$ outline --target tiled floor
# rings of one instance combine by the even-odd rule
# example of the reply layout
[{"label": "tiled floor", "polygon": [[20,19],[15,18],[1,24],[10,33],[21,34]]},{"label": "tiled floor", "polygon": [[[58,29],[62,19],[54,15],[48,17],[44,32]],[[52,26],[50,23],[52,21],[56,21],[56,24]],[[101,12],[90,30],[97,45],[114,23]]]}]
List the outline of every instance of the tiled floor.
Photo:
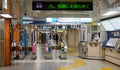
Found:
[{"label": "tiled floor", "polygon": [[[96,60],[88,60],[82,59],[76,56],[68,56],[68,59],[65,60],[61,59],[63,60],[59,59],[56,55],[54,58],[54,59],[45,60],[43,56],[43,51],[41,49],[42,46],[41,45],[37,45],[37,51],[36,56],[37,54],[37,59],[35,60],[18,60],[17,62],[17,60],[12,63],[15,63],[10,66],[6,67],[0,67],[0,70],[120,70],[120,67],[112,64],[108,62],[104,61]],[[58,51],[54,51],[54,55],[58,53],[55,53]]]}]

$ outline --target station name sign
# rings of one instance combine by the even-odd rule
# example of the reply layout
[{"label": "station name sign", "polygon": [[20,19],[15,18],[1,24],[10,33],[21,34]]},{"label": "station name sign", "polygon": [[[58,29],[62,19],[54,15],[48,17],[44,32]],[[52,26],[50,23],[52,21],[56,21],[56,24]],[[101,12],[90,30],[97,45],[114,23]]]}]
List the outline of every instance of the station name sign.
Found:
[{"label": "station name sign", "polygon": [[32,10],[74,10],[87,11],[92,11],[93,9],[93,2],[50,2],[36,1],[32,1]]}]

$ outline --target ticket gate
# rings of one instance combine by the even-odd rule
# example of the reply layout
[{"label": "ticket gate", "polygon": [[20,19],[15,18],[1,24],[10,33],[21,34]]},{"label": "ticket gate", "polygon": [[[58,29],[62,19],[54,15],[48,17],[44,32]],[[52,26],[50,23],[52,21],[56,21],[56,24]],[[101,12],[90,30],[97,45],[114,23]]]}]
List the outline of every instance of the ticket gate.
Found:
[{"label": "ticket gate", "polygon": [[45,46],[45,51],[44,58],[47,59],[52,59],[52,55],[50,43],[46,43]]},{"label": "ticket gate", "polygon": [[63,41],[61,44],[61,49],[59,53],[60,53],[59,58],[62,59],[67,59],[67,47]]}]

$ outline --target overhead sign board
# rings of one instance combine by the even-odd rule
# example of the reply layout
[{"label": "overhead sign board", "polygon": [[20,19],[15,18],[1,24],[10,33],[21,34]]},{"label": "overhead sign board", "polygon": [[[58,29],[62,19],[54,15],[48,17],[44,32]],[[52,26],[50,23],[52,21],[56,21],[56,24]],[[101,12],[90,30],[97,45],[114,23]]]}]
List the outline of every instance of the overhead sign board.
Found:
[{"label": "overhead sign board", "polygon": [[32,10],[74,10],[87,11],[92,11],[93,9],[93,2],[50,2],[36,1],[32,1]]},{"label": "overhead sign board", "polygon": [[79,23],[79,22],[83,23],[92,22],[93,21],[92,18],[46,18],[46,22],[55,22],[68,23]]}]

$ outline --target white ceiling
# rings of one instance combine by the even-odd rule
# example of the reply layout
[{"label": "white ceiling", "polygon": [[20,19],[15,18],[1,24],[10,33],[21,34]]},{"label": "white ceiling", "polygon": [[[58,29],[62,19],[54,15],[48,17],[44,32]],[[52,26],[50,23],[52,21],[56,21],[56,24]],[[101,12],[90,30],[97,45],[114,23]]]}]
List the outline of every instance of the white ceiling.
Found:
[{"label": "white ceiling", "polygon": [[[109,8],[114,8],[114,10],[116,10],[115,7],[119,6],[120,4],[118,4],[120,2],[120,0],[115,0],[115,3],[113,0],[113,2],[108,0],[20,0],[22,1],[21,4],[22,8],[21,6],[22,10],[22,12],[23,14],[26,10],[27,16],[35,17],[33,18],[38,19],[42,19],[48,17],[90,17],[94,19],[94,21],[98,21],[99,20],[101,15],[106,12],[106,9],[108,12]],[[32,8],[32,1],[72,1],[76,2],[83,1],[93,1],[93,11],[54,11],[56,10],[50,11],[33,11]],[[27,4],[24,3],[24,1],[26,1]],[[116,1],[119,1],[118,3]]]}]

